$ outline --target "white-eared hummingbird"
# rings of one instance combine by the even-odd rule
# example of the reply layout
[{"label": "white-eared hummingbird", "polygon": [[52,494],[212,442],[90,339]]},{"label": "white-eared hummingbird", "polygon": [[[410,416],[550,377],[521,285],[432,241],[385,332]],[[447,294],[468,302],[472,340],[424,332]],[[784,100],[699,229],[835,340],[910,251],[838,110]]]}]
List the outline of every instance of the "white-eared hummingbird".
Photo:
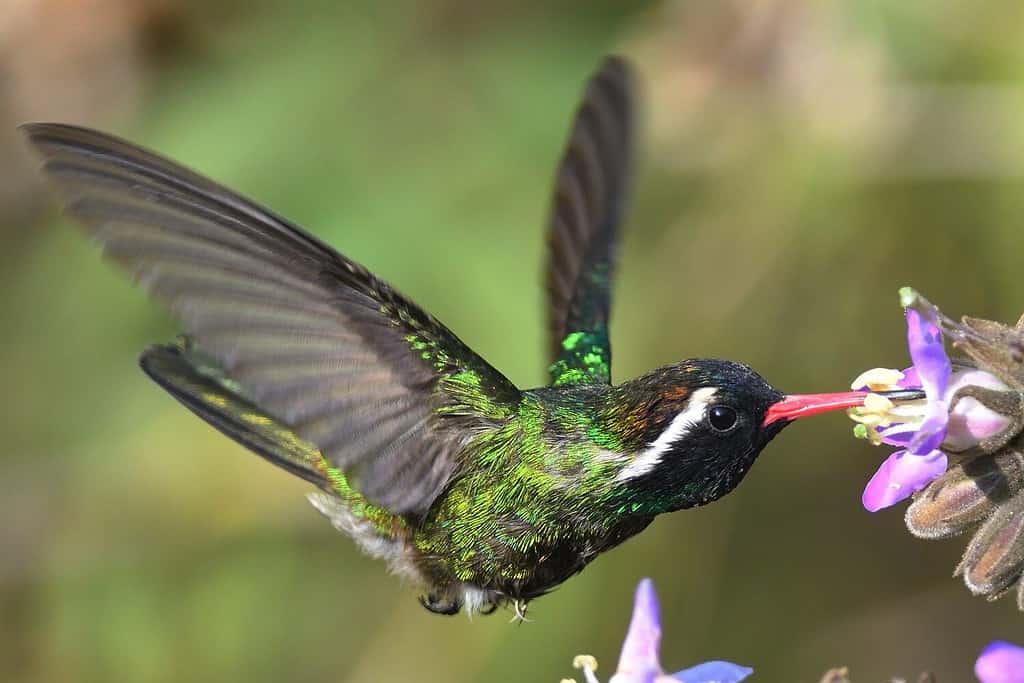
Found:
[{"label": "white-eared hummingbird", "polygon": [[179,401],[227,436],[321,489],[309,496],[314,506],[366,551],[424,589],[423,605],[434,612],[489,611],[511,602],[521,616],[527,602],[560,584],[602,553],[644,529],[657,514],[710,503],[735,488],[766,444],[794,418],[862,404],[863,392],[787,397],[742,363],[711,359],[687,359],[614,386],[610,380],[609,307],[617,232],[627,199],[633,144],[633,76],[623,59],[611,57],[589,80],[556,175],[549,223],[547,283],[551,386],[521,391],[427,312],[361,266],[282,217],[185,168],[117,138],[88,129],[58,124],[27,124],[23,130],[42,159],[45,176],[61,191],[68,210],[102,246],[106,257],[121,265],[182,321],[186,335],[177,343],[150,347],[140,357],[143,370]]}]

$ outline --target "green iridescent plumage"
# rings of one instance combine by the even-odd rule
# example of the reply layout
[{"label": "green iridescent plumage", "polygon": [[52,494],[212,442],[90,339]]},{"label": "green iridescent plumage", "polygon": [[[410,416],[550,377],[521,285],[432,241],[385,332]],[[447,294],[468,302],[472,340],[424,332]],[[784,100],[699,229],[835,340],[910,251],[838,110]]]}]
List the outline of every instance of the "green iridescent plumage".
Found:
[{"label": "green iridescent plumage", "polygon": [[703,359],[674,364],[613,387],[608,327],[616,235],[626,199],[632,150],[632,77],[622,60],[610,57],[589,83],[556,178],[549,228],[548,301],[552,386],[522,391],[459,340],[449,329],[379,278],[293,224],[214,182],[122,140],[90,130],[54,124],[32,124],[24,129],[43,160],[43,170],[65,197],[67,209],[103,247],[106,256],[129,271],[182,321],[187,336],[177,344],[152,347],[141,355],[142,369],[178,400],[219,430],[275,464],[318,486],[311,503],[370,554],[425,588],[424,605],[436,612],[487,610],[512,601],[518,609],[579,571],[593,558],[643,529],[656,514],[711,502],[733,488],[783,422],[765,424],[766,410],[782,396],[745,365]]},{"label": "green iridescent plumage", "polygon": [[550,368],[550,373],[553,386],[588,383],[610,383],[610,347],[607,329],[603,328],[586,332],[580,331],[572,332],[561,342],[561,350],[557,358]]}]

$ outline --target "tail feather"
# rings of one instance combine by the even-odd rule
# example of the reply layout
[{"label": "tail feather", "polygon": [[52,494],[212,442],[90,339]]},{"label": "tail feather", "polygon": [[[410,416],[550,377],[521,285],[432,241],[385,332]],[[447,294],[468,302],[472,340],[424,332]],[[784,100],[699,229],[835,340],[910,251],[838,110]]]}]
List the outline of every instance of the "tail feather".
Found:
[{"label": "tail feather", "polygon": [[286,425],[270,415],[243,395],[240,388],[211,360],[192,350],[188,338],[182,338],[178,343],[152,346],[141,354],[139,362],[144,372],[186,407],[221,432],[278,466],[328,491],[332,491],[332,486],[327,474],[326,464],[318,448],[300,438]]}]

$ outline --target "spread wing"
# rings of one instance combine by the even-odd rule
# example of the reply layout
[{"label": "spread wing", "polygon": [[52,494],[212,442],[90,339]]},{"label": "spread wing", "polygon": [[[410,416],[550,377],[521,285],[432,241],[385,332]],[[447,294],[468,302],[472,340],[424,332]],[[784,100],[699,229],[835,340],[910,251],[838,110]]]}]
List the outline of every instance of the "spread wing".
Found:
[{"label": "spread wing", "polygon": [[554,195],[548,223],[549,260],[547,274],[548,312],[552,362],[550,372],[553,385],[581,383],[610,383],[610,346],[608,332],[610,297],[618,228],[627,201],[633,153],[633,80],[629,66],[620,58],[609,56],[589,81],[556,176]]},{"label": "spread wing", "polygon": [[139,360],[140,366],[149,377],[199,417],[229,437],[278,466],[326,490],[332,490],[331,481],[319,449],[298,437],[289,428],[241,394],[236,383],[226,376],[217,363],[194,352],[189,338],[181,338],[176,343],[151,346],[142,353]]},{"label": "spread wing", "polygon": [[494,427],[510,417],[520,395],[516,388],[439,322],[374,275],[289,222],[201,176],[117,138],[86,129],[56,124],[31,124],[24,127],[30,142],[42,156],[44,173],[63,192],[68,212],[81,221],[103,248],[105,255],[131,272],[151,294],[166,303],[183,324],[198,351],[215,360],[244,397],[318,448],[330,463],[344,470],[368,499],[396,513],[424,513],[458,469],[458,457],[468,435]]}]

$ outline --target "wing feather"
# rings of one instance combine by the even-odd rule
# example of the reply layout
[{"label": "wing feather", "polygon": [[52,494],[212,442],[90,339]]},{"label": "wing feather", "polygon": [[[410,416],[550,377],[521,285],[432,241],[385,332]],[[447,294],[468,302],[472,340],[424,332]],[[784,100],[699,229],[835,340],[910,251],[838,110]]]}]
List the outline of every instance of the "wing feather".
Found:
[{"label": "wing feather", "polygon": [[[516,388],[439,322],[364,268],[284,219],[189,170],[117,138],[86,129],[56,124],[31,124],[25,127],[29,140],[43,158],[44,173],[63,193],[68,213],[81,220],[109,258],[126,269],[181,320],[199,352],[213,359],[230,382],[238,383],[239,394],[320,450],[329,462],[345,470],[368,499],[398,514],[423,514],[456,473],[465,433],[497,426],[511,415],[520,397]],[[186,395],[187,382],[171,393],[188,405],[198,405]],[[480,393],[467,397],[467,386]]]}]

